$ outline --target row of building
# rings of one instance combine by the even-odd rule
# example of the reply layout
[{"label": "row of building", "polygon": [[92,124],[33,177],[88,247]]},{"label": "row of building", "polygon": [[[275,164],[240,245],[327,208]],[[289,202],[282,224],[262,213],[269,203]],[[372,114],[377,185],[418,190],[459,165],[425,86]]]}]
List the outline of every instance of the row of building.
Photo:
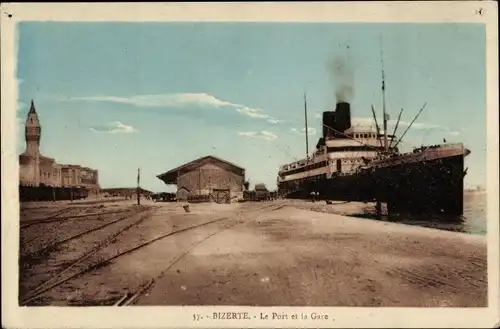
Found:
[{"label": "row of building", "polygon": [[[243,198],[243,192],[249,187],[245,182],[245,169],[227,161],[214,156],[205,156],[170,170],[157,176],[161,180],[168,185],[177,185],[176,195],[178,200],[190,201],[208,201],[220,203],[226,203]],[[26,148],[24,152],[19,155],[20,180],[19,184],[24,190],[31,188],[45,187],[60,188],[74,188],[85,189],[94,194],[99,194],[100,190],[98,170],[74,164],[58,164],[55,159],[44,156],[40,153],[41,125],[33,102],[32,100],[25,124],[25,132]]]},{"label": "row of building", "polygon": [[54,158],[43,156],[40,151],[41,127],[39,118],[32,100],[25,124],[25,132],[26,148],[24,152],[19,155],[19,182],[20,186],[25,188],[34,187],[75,188],[85,188],[91,193],[98,194],[100,188],[99,183],[98,170],[76,164],[58,164]]}]

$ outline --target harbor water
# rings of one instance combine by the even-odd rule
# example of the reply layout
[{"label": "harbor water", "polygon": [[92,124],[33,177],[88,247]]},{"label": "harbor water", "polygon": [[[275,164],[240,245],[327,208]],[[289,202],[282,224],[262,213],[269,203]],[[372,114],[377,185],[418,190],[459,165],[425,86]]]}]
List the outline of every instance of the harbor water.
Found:
[{"label": "harbor water", "polygon": [[481,235],[486,235],[487,229],[487,209],[486,205],[487,201],[487,197],[485,192],[466,192],[464,195],[464,214],[459,217],[444,217],[436,215],[437,216],[429,218],[427,214],[425,218],[416,216],[391,214],[390,218],[382,218],[385,220],[393,222],[397,222],[409,225],[415,225],[424,227],[428,227],[445,230],[459,232]]}]

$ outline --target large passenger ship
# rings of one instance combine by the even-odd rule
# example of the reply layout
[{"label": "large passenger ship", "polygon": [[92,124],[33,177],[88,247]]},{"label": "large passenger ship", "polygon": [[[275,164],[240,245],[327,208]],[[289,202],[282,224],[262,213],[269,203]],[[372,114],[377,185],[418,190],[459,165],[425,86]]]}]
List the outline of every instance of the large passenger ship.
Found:
[{"label": "large passenger ship", "polygon": [[[388,210],[415,214],[426,213],[454,215],[463,215],[463,191],[464,177],[467,171],[464,167],[464,159],[470,152],[462,143],[434,145],[417,148],[408,153],[400,153],[398,146],[405,134],[425,107],[423,107],[399,139],[395,137],[401,113],[392,135],[387,133],[387,117],[385,107],[385,88],[384,75],[382,71],[383,115],[383,130],[379,127],[375,112],[372,108],[376,129],[363,127],[352,127],[351,122],[351,110],[348,102],[338,102],[335,111],[323,111],[322,126],[322,136],[317,143],[315,151],[310,155],[307,149],[308,142],[306,137],[306,158],[280,166],[277,179],[278,195],[287,198],[308,198],[313,197],[326,200],[365,201],[387,202]],[[307,106],[305,106],[306,118],[306,131],[308,131],[307,122]]]},{"label": "large passenger ship", "polygon": [[[350,104],[346,102],[339,102],[336,106],[336,110],[323,112],[322,124],[323,128],[323,133],[316,146],[316,150],[304,159],[286,164],[280,167],[277,181],[278,191],[281,196],[289,198],[306,198],[318,194],[321,198],[352,201],[365,201],[374,199],[369,182],[362,174],[362,168],[373,160],[377,159],[383,150],[382,141],[383,135],[372,128],[351,126],[351,115]],[[391,152],[397,152],[397,148],[390,147]],[[395,137],[391,135],[387,137],[392,142]]]}]

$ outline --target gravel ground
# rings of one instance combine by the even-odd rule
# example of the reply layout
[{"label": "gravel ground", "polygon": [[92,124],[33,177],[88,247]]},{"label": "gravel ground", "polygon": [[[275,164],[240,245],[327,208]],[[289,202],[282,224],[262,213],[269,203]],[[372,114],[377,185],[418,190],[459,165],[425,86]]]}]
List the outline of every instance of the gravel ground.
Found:
[{"label": "gravel ground", "polygon": [[328,204],[324,201],[310,202],[312,201],[296,200],[291,199],[289,200],[283,200],[284,203],[290,206],[300,209],[326,213],[342,215],[347,216],[355,216],[361,214],[375,214],[375,203],[367,202],[368,203],[358,202],[332,201],[331,204]]},{"label": "gravel ground", "polygon": [[[266,203],[250,203],[223,205],[209,204],[192,204],[187,214],[179,203],[145,203],[153,212],[148,217],[119,236],[100,251],[100,257],[107,257],[167,233],[217,219],[223,220],[167,237],[119,258],[108,264],[58,286],[40,296],[37,305],[110,305],[126,293],[134,293],[153,278],[153,283],[134,303],[138,305],[251,305],[266,306],[279,305],[302,306],[460,306],[487,306],[486,242],[484,237],[355,218],[303,209],[286,200]],[[21,284],[28,291],[62,269],[67,261],[83,254],[118,228],[112,225],[53,252],[37,264],[21,264],[21,272],[35,271],[39,276],[21,275]],[[133,202],[117,202],[98,205],[87,205],[101,211],[133,208]],[[96,221],[76,221],[80,224],[65,223],[64,232],[83,230],[82,222],[91,228]],[[55,225],[40,224],[37,233],[59,231]],[[36,217],[31,209],[25,211],[21,222]],[[65,205],[44,208],[48,214]],[[21,236],[30,235],[22,229]],[[39,210],[36,219],[44,214]]]}]

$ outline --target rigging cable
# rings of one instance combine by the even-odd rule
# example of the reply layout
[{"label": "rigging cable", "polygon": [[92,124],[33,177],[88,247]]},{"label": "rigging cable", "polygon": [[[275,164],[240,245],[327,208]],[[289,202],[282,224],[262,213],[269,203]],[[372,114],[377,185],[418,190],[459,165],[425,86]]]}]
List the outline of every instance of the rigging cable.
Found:
[{"label": "rigging cable", "polygon": [[401,117],[403,110],[402,108],[399,114],[398,119],[396,124],[392,135],[394,137],[392,137],[390,142],[389,147],[390,148],[394,140],[395,137],[396,139],[396,135],[395,135],[398,128]]},{"label": "rigging cable", "polygon": [[394,145],[394,149],[399,144],[407,132],[411,127],[415,121],[424,109],[426,107],[427,103],[424,103],[423,107],[420,110],[414,118],[410,124],[399,139],[397,143]]}]

